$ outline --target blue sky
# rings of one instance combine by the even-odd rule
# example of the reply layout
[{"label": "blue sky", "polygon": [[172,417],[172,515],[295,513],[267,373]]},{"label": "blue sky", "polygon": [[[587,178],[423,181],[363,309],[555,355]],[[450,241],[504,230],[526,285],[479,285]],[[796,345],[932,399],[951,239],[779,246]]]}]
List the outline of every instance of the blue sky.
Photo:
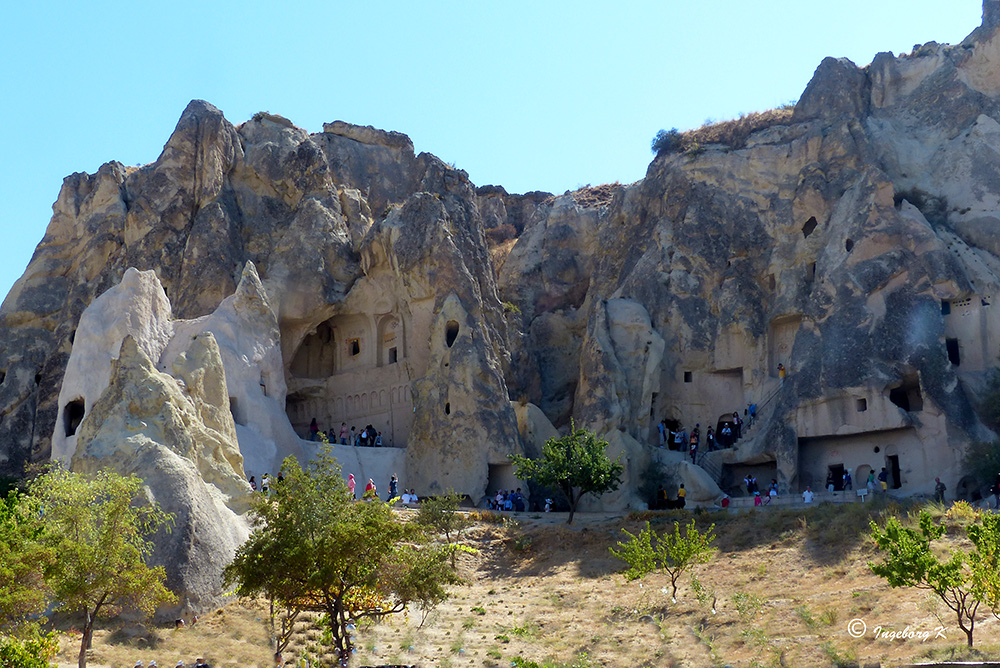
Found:
[{"label": "blue sky", "polygon": [[905,52],[926,41],[957,43],[981,22],[980,0],[842,0],[836,4],[795,1],[622,2],[617,7],[607,2],[317,2],[301,1],[95,2],[8,3],[0,33],[0,72],[4,101],[0,108],[0,296],[6,295],[43,235],[63,178],[76,171],[94,172],[107,160],[143,165],[156,159],[188,101],[200,97],[218,106],[235,125],[262,110],[280,114],[313,133],[335,119],[408,133],[418,151],[428,151],[468,172],[476,185],[499,184],[511,192],[542,190],[559,193],[584,185],[641,179],[650,160],[649,142],[659,128],[695,128],[709,119],[723,120],[796,100],[824,56],[847,57],[864,66],[880,51]]}]

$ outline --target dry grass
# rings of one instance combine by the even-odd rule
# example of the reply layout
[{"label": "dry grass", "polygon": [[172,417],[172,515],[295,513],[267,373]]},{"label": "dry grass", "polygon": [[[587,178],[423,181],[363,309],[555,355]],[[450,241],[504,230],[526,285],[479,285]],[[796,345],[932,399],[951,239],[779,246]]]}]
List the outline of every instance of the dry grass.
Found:
[{"label": "dry grass", "polygon": [[579,206],[590,208],[595,207],[606,206],[610,204],[616,192],[622,187],[620,182],[617,182],[595,186],[588,185],[580,188],[570,193]]},{"label": "dry grass", "polygon": [[700,128],[681,133],[688,146],[712,144],[720,144],[736,149],[745,147],[748,138],[755,132],[778,125],[785,125],[790,123],[795,106],[787,106],[760,112],[753,112],[746,114],[741,114],[739,118],[704,125]]},{"label": "dry grass", "polygon": [[[819,666],[881,663],[884,667],[926,658],[969,658],[962,636],[949,612],[920,590],[891,590],[866,567],[875,556],[865,537],[869,519],[893,512],[905,515],[907,509],[859,504],[725,514],[694,514],[700,527],[715,523],[719,551],[712,562],[696,569],[697,585],[684,576],[678,602],[671,604],[662,575],[629,584],[619,573],[621,565],[607,549],[621,538],[621,528],[636,532],[648,518],[658,530],[691,517],[690,512],[644,513],[631,516],[578,514],[575,526],[564,526],[565,515],[521,514],[516,521],[496,522],[494,516],[480,517],[464,539],[478,554],[460,554],[459,568],[469,584],[455,588],[451,599],[424,618],[417,612],[358,629],[356,665],[417,664],[422,666],[506,668],[518,659],[556,666],[627,668],[639,666]],[[185,630],[157,630],[155,648],[141,647],[136,639],[114,645],[105,632],[95,644],[95,663],[131,666],[137,658],[155,659],[164,667],[206,651],[213,665],[266,666],[269,654],[264,607],[232,605]],[[852,619],[863,619],[867,626],[931,631],[942,625],[947,639],[892,641],[850,637],[846,627]],[[977,622],[977,639],[985,656],[998,654],[998,621],[985,617]],[[298,658],[315,640],[316,630],[304,629],[285,658]],[[962,508],[949,521],[967,521]],[[72,651],[60,660],[71,662]]]}]

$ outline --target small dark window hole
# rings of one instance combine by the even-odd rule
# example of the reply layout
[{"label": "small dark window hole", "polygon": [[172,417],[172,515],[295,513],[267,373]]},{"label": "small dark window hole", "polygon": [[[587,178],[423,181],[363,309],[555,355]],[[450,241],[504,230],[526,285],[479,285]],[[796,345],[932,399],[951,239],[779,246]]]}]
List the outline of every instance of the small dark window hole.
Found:
[{"label": "small dark window hole", "polygon": [[851,252],[854,246],[854,244],[853,240],[849,239],[848,238],[845,242],[845,248],[847,252]]},{"label": "small dark window hole", "polygon": [[445,413],[446,415],[450,415],[451,410],[450,409],[450,402],[446,402],[445,407]]},{"label": "small dark window hole", "polygon": [[685,384],[686,383],[691,383],[693,379],[693,373],[690,371],[685,371],[683,376]]},{"label": "small dark window hole", "polygon": [[857,412],[863,412],[867,411],[867,398],[860,398],[856,400],[856,404]]},{"label": "small dark window hole", "polygon": [[808,238],[816,228],[818,223],[815,217],[810,217],[803,226],[802,230],[804,238]]},{"label": "small dark window hole", "polygon": [[459,333],[459,322],[451,320],[446,323],[446,344],[448,348],[452,347]]}]

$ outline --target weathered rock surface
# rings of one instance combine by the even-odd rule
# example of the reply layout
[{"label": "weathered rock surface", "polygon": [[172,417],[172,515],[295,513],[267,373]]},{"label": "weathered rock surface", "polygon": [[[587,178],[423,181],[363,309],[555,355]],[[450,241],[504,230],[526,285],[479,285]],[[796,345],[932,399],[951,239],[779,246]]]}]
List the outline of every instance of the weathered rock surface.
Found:
[{"label": "weathered rock surface", "polygon": [[[102,396],[122,337],[130,335],[157,369],[211,397],[228,397],[245,474],[274,468],[282,453],[306,457],[312,419],[336,440],[352,426],[380,431],[385,445],[406,448],[400,484],[424,494],[452,487],[475,498],[515,484],[506,455],[528,451],[575,422],[597,430],[627,465],[625,485],[592,507],[625,508],[643,504],[635,493],[652,460],[663,460],[674,483],[685,482],[691,502],[710,503],[750,473],[790,491],[821,484],[829,471],[849,470],[857,479],[886,465],[900,493],[929,493],[937,475],[953,490],[973,493],[961,462],[967,443],[992,436],[975,416],[975,390],[998,361],[1000,266],[1000,4],[986,0],[983,24],[958,46],[927,43],[907,55],[880,54],[865,68],[835,57],[823,60],[794,110],[744,137],[655,158],[642,181],[565,193],[513,195],[496,186],[473,187],[466,174],[414,149],[406,135],[336,122],[311,135],[280,116],[263,113],[236,127],[206,102],[191,102],[157,162],[130,172],[117,163],[66,178],[48,229],[27,271],[0,308],[0,467],[16,474],[27,461],[79,454],[82,434]],[[659,420],[706,428],[755,402],[760,419],[732,449],[703,454],[698,467],[657,449]],[[206,358],[189,344],[211,332],[223,362],[225,386],[197,375]],[[117,284],[115,315],[103,331],[80,314]],[[222,434],[219,402],[205,399],[191,419]],[[139,285],[127,267],[154,272],[170,303],[149,280]],[[352,464],[384,472],[367,453]],[[80,436],[66,434],[83,409]],[[777,376],[779,362],[790,372],[782,384]]]}]

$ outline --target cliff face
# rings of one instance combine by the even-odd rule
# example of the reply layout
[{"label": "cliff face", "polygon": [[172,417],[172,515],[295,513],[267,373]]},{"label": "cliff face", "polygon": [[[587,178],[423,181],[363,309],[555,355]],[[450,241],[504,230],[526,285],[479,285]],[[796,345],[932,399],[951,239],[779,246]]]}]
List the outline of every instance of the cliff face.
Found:
[{"label": "cliff face", "polygon": [[[954,490],[962,487],[961,455],[968,441],[988,437],[969,400],[997,359],[1000,318],[993,303],[1000,283],[1000,40],[990,0],[981,27],[959,46],[928,44],[903,57],[881,54],[865,69],[845,60],[824,59],[794,109],[742,135],[655,158],[642,181],[555,196],[472,186],[465,173],[414,149],[405,135],[336,122],[311,135],[281,117],[262,113],[235,127],[210,103],[191,102],[157,162],[131,171],[116,163],[65,179],[50,225],[28,268],[0,309],[0,469],[16,476],[27,462],[82,452],[74,425],[87,420],[106,388],[124,333],[98,336],[104,366],[74,390],[63,383],[71,352],[85,356],[87,343],[74,337],[85,309],[133,268],[153,271],[169,302],[163,317],[183,320],[170,331],[209,332],[222,343],[229,398],[247,475],[275,469],[285,454],[301,453],[313,417],[338,440],[341,428],[374,426],[387,445],[407,447],[401,485],[426,493],[452,488],[475,497],[515,484],[506,455],[537,449],[539,436],[575,421],[603,433],[627,465],[627,485],[604,506],[635,506],[637,481],[654,458],[699,491],[688,500],[710,501],[750,472],[794,491],[846,469],[857,479],[885,465],[904,492],[929,492],[937,474]],[[659,420],[706,428],[756,402],[762,419],[736,447],[705,455],[703,468],[681,465],[681,455],[654,448]],[[220,316],[219,305],[237,291],[249,262],[259,274],[259,298],[267,307],[258,337],[239,337],[241,318]],[[183,348],[177,335],[166,348],[127,330],[163,374]],[[261,360],[274,338],[273,361],[240,366],[241,358]],[[284,408],[284,417],[252,408],[272,403]],[[780,383],[779,362],[790,374]]]}]

